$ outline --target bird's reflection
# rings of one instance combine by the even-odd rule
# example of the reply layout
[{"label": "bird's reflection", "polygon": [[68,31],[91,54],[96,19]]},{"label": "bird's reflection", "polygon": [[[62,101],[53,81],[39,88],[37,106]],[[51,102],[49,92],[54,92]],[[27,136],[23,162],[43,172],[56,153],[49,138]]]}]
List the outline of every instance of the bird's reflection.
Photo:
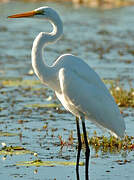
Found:
[{"label": "bird's reflection", "polygon": [[[80,180],[79,169],[79,164],[77,164],[76,167],[76,180]],[[88,171],[85,171],[85,180],[89,180],[89,176]],[[85,169],[89,168],[88,167],[86,163],[85,164]],[[78,155],[78,154],[77,153],[77,155]],[[78,156],[77,157],[78,159]],[[79,157],[80,157],[80,156],[79,155]],[[83,179],[82,178],[82,180],[83,180]]]}]

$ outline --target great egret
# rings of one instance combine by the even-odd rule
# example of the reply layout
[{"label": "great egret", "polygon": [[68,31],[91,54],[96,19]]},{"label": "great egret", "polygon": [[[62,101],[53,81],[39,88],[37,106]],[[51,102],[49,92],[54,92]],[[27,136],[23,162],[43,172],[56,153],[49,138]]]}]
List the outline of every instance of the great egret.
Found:
[{"label": "great egret", "polygon": [[85,153],[86,159],[85,167],[86,171],[86,180],[88,180],[88,168],[90,152],[86,132],[85,122],[85,118],[89,119],[95,123],[107,129],[115,135],[120,137],[124,136],[125,129],[125,125],[124,121],[116,104],[113,98],[106,87],[97,74],[94,70],[90,67],[81,59],[77,57],[70,54],[66,54],[62,55],[54,62],[52,66],[47,66],[43,58],[42,54],[45,46],[50,43],[53,43],[60,38],[63,32],[63,27],[62,22],[59,16],[55,10],[51,8],[47,7],[41,7],[32,11],[13,15],[9,16],[9,18],[22,18],[26,17],[44,19],[49,20],[53,27],[53,31],[50,33],[40,32],[36,38],[33,43],[32,52],[32,65],[35,73],[42,82],[47,85],[54,90],[58,98],[66,109],[76,116],[77,131],[78,139],[78,150],[76,168],[77,175],[77,179],[79,179],[78,170],[79,166],[79,162],[81,147],[81,140],[79,123],[79,119],[81,119],[86,149]]}]

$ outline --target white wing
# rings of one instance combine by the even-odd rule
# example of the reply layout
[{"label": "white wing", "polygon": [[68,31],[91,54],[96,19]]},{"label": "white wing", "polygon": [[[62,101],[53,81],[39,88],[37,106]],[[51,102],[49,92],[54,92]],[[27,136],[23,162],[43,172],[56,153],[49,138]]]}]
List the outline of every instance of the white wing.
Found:
[{"label": "white wing", "polygon": [[123,136],[124,135],[125,127],[124,121],[116,104],[114,100],[107,89],[100,79],[97,80],[99,85],[98,87],[96,82],[95,84],[87,82],[87,78],[93,78],[97,76],[98,76],[93,70],[92,75],[92,77],[88,76],[88,73],[86,78],[85,79],[83,75],[81,75],[79,71],[73,71],[73,68],[70,69],[66,68],[62,68],[59,73],[59,77],[60,85],[62,93],[62,98],[60,98],[60,99],[62,103],[65,107],[67,109],[74,114],[78,116],[79,116],[84,113],[85,117],[86,117],[100,125],[107,128],[119,136]]}]

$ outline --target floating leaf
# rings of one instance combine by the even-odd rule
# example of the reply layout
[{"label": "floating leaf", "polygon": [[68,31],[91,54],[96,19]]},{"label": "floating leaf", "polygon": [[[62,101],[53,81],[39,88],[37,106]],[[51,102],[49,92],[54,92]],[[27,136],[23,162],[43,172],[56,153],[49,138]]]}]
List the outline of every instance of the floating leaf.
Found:
[{"label": "floating leaf", "polygon": [[13,81],[18,81],[16,80],[21,81],[22,81],[22,77],[2,77],[4,76],[0,77],[0,81],[10,81],[8,80]]},{"label": "floating leaf", "polygon": [[20,146],[13,146],[15,147],[11,146],[7,147],[8,146],[4,146],[0,151],[0,155],[16,155],[29,154],[33,154],[35,153],[31,151],[24,148]]},{"label": "floating leaf", "polygon": [[61,106],[60,104],[53,103],[51,104],[30,104],[24,106],[26,107],[39,108],[57,108]]},{"label": "floating leaf", "polygon": [[[39,160],[36,160],[32,161],[22,161],[17,163],[16,165],[21,166],[52,166],[50,167],[57,166],[74,166],[77,164],[75,162],[63,161],[65,162],[61,161],[45,161]],[[85,164],[82,162],[80,162],[79,165],[82,166]]]},{"label": "floating leaf", "polygon": [[18,136],[20,134],[14,133],[4,132],[0,131],[0,136]]},{"label": "floating leaf", "polygon": [[2,83],[2,85],[7,86],[34,86],[40,84],[40,81],[38,80],[3,80]]}]

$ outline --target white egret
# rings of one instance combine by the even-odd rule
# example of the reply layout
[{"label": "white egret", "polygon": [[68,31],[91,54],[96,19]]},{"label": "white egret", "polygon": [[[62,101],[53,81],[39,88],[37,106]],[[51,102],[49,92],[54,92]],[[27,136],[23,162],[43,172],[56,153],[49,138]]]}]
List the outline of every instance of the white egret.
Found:
[{"label": "white egret", "polygon": [[120,137],[124,136],[125,129],[125,125],[124,121],[116,104],[113,98],[104,84],[99,77],[96,72],[81,59],[77,57],[70,54],[66,54],[62,55],[54,62],[52,66],[48,66],[45,62],[42,54],[43,54],[44,47],[48,44],[53,43],[60,38],[63,33],[63,27],[62,22],[58,14],[54,9],[47,7],[41,7],[32,11],[20,14],[16,14],[8,17],[11,18],[22,18],[27,17],[34,18],[43,19],[49,20],[53,27],[53,31],[49,33],[41,32],[39,34],[36,38],[33,43],[32,54],[32,65],[35,73],[42,82],[47,85],[54,90],[58,98],[61,102],[65,109],[69,111],[78,118],[76,118],[78,141],[78,149],[76,169],[77,175],[77,179],[79,179],[78,171],[80,154],[81,148],[81,140],[79,124],[79,118],[82,122],[82,126],[84,135],[84,139],[86,148],[85,154],[86,158],[85,169],[86,167],[86,180],[88,180],[88,168],[90,152],[86,132],[85,122],[85,118],[90,120],[95,123],[107,129],[115,135]]}]

